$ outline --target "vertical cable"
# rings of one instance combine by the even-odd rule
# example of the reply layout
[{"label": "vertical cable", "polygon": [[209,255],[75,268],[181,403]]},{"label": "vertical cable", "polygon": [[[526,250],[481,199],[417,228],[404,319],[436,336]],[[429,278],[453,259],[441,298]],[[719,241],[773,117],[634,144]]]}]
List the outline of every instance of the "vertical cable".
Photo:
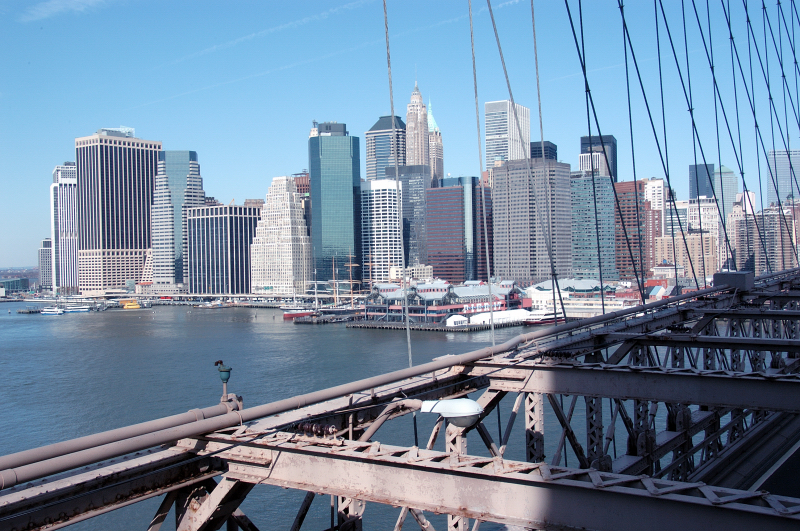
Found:
[{"label": "vertical cable", "polygon": [[[401,262],[402,270],[401,287],[404,301],[403,306],[406,333],[409,367],[413,366],[410,331],[408,300],[408,294],[406,288],[406,280],[405,247],[402,236],[402,206],[400,186],[400,179],[398,167],[398,145],[395,128],[395,114],[393,100],[392,75],[389,40],[388,17],[386,0],[383,0],[383,9],[384,15],[389,89],[392,129],[392,141],[395,146],[394,166],[395,172],[396,196],[398,211],[398,219],[400,231]],[[416,417],[414,413],[414,421],[416,424]]]},{"label": "vertical cable", "polygon": [[[491,272],[492,266],[490,258],[489,242],[485,195],[485,188],[480,177],[479,184],[481,195],[482,221],[483,225],[484,243],[486,258],[487,281],[489,292],[490,314],[490,326],[492,346],[495,346],[494,305],[492,294],[492,279]],[[482,168],[482,161],[481,138],[479,106],[477,83],[476,62],[474,48],[474,41],[473,20],[471,4],[471,0],[468,1],[470,28],[470,37],[472,58],[473,80],[475,100],[475,110],[477,133],[478,152],[479,168]],[[479,177],[483,172],[479,170]]]}]

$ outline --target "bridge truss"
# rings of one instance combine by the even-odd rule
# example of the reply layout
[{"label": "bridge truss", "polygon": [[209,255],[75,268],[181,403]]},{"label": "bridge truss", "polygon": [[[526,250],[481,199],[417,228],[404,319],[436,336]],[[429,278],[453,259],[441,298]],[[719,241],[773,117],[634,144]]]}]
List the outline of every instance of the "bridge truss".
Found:
[{"label": "bridge truss", "polygon": [[[255,486],[270,485],[309,492],[291,529],[299,529],[317,493],[334,496],[337,516],[331,527],[359,529],[368,502],[398,506],[397,530],[405,523],[432,530],[427,514],[448,514],[448,528],[461,530],[488,521],[533,528],[615,529],[636,528],[660,529],[759,526],[766,529],[796,528],[800,520],[800,500],[756,490],[768,470],[800,440],[800,270],[791,270],[747,284],[747,274],[731,274],[730,282],[744,287],[719,286],[620,312],[526,334],[497,347],[436,360],[428,364],[245,410],[237,396],[229,394],[220,406],[1,458],[0,527],[7,529],[56,529],[157,495],[164,498],[148,529],[157,531],[173,508],[178,530],[258,529],[238,507]],[[409,448],[384,439],[384,423],[417,411],[420,400],[457,398],[472,394],[484,408],[481,421],[469,428],[459,428],[439,418],[426,442]],[[493,439],[483,420],[514,397],[502,434]],[[507,448],[524,444],[525,462],[506,459]],[[476,431],[484,447],[470,453],[466,445],[468,432]],[[517,417],[524,426],[524,441],[511,437]],[[439,438],[444,439],[444,451],[434,449]],[[554,452],[545,456],[545,441]],[[545,424],[559,428],[545,433]]]}]

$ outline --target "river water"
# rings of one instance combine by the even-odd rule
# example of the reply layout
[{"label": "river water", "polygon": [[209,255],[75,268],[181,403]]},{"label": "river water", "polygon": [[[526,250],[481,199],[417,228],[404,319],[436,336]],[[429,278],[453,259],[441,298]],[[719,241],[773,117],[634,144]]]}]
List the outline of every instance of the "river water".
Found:
[{"label": "river water", "polygon": [[[228,390],[244,397],[245,408],[407,367],[408,361],[405,331],[347,329],[344,324],[298,325],[283,321],[280,310],[239,308],[203,310],[180,306],[162,306],[139,310],[118,310],[50,316],[17,314],[23,303],[0,304],[0,366],[5,384],[5,404],[0,419],[0,454],[5,454],[216,404],[221,394],[221,384],[213,362],[220,359],[233,368]],[[289,529],[305,493],[258,485],[243,503],[242,510],[262,529]],[[411,332],[413,363],[421,364],[441,355],[469,352],[491,344],[489,331],[472,333]],[[157,497],[77,524],[71,530],[145,529],[161,500]],[[414,444],[410,418],[389,422],[374,438],[392,444]],[[364,517],[364,529],[392,529],[399,510],[370,503]],[[329,498],[318,496],[303,528],[320,530],[329,527],[330,511]],[[524,459],[523,420],[517,420],[507,458]],[[420,440],[426,439],[434,422],[433,415],[419,415]],[[529,329],[517,327],[496,330],[497,344]],[[485,455],[479,438],[470,436],[470,453]],[[485,423],[496,440],[498,427],[495,415],[491,415]],[[436,528],[447,528],[443,516],[429,517]],[[502,415],[507,418],[514,397],[505,398]],[[161,529],[174,529],[174,519],[171,515]],[[409,516],[406,527],[417,527]],[[499,529],[486,523],[481,530]],[[436,448],[443,450],[441,436]]]}]

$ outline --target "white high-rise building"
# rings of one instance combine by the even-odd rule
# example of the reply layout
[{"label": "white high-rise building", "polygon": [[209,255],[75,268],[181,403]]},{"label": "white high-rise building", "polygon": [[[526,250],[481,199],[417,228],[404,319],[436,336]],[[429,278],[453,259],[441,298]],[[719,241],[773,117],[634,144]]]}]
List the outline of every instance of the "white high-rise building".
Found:
[{"label": "white high-rise building", "polygon": [[[386,282],[390,280],[390,267],[402,266],[402,226],[400,209],[402,208],[402,184],[390,179],[361,182],[361,207],[362,221],[361,225],[362,253],[369,265],[363,273],[366,282]],[[400,198],[396,186],[400,184]]]},{"label": "white high-rise building", "polygon": [[77,209],[77,170],[75,162],[65,162],[64,165],[56,166],[53,172],[53,182],[50,186],[50,201],[52,256],[51,260],[52,268],[52,289],[54,294],[78,294],[78,232]]},{"label": "white high-rise building", "polygon": [[530,109],[516,103],[516,115],[519,122],[519,128],[515,120],[514,112],[511,102],[507,100],[485,103],[485,137],[486,169],[493,168],[495,160],[507,161],[524,159],[530,157]]},{"label": "white high-rise building", "polygon": [[423,101],[421,94],[417,85],[415,86],[410,102],[407,106],[406,129],[406,165],[429,165],[428,124],[427,109]]},{"label": "white high-rise building", "polygon": [[610,175],[608,166],[605,156],[601,150],[588,153],[581,153],[579,156],[579,161],[580,171],[590,173],[593,171],[595,176],[602,176],[609,177]]},{"label": "white high-rise building", "polygon": [[152,254],[153,268],[152,293],[171,293],[186,292],[188,288],[187,229],[186,209],[193,207],[202,206],[205,200],[197,153],[193,151],[160,151],[158,157],[158,167],[155,182],[154,200],[152,210]]},{"label": "white high-rise building", "polygon": [[147,252],[151,245],[151,210],[158,155],[162,148],[162,143],[136,138],[131,128],[104,128],[92,135],[75,139],[77,174],[78,224],[78,260],[79,290],[85,294],[101,294],[108,290],[124,290],[129,282],[140,282]]},{"label": "white high-rise building", "polygon": [[284,297],[304,294],[308,285],[313,281],[311,244],[306,225],[301,194],[297,193],[294,179],[286,176],[274,177],[266,196],[266,200],[261,210],[261,215],[250,250],[251,256],[251,285],[253,293],[273,295]]}]

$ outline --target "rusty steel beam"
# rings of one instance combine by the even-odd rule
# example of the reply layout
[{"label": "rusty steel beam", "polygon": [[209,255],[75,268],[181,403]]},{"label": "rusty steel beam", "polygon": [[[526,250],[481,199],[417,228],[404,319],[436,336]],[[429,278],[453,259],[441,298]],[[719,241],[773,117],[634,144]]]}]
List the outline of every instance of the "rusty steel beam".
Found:
[{"label": "rusty steel beam", "polygon": [[[703,370],[688,368],[677,369],[643,366],[621,366],[602,364],[559,363],[547,364],[542,363],[521,365],[506,369],[499,369],[490,363],[470,367],[470,374],[496,372],[492,375],[491,388],[511,392],[519,392],[592,396],[622,399],[633,399],[672,403],[685,403],[714,407],[769,410],[793,413],[800,413],[800,375],[747,373],[718,370]],[[518,378],[526,372],[530,378]],[[509,379],[504,378],[507,370]]]},{"label": "rusty steel beam", "polygon": [[[231,449],[232,437],[221,436],[206,441],[201,453],[216,452],[229,463],[228,478],[359,498],[368,501],[532,528],[616,530],[645,528],[656,531],[758,528],[762,530],[795,529],[800,525],[800,500],[754,492],[713,487],[700,483],[685,483],[585,470],[549,466],[544,463],[525,463],[392,446],[338,440],[302,438],[278,434],[272,437],[241,444],[238,450]],[[193,446],[201,441],[184,441]]]},{"label": "rusty steel beam", "polygon": [[[125,506],[202,482],[222,473],[223,463],[210,457],[200,459],[185,449],[170,448],[144,452],[138,456],[116,459],[102,464],[31,485],[26,485],[3,491],[0,495],[0,529],[57,529]],[[158,513],[152,524],[152,529],[158,529],[163,518]]]},{"label": "rusty steel beam", "polygon": [[650,334],[611,333],[607,334],[600,334],[607,342],[614,342],[633,341],[641,345],[658,346],[669,346],[689,348],[713,348],[781,352],[800,352],[800,340],[745,337],[701,336],[671,333],[667,334]]}]

